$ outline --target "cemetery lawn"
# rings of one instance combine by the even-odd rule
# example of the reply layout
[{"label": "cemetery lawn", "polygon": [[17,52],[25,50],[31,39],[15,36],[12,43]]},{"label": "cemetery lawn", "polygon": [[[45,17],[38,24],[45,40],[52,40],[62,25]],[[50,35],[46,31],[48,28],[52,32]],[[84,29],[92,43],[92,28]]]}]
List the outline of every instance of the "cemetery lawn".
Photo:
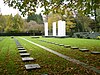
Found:
[{"label": "cemetery lawn", "polygon": [[[5,38],[1,41],[0,42],[0,75],[40,75],[44,74],[53,75],[75,75],[73,74],[80,75],[96,75],[96,73],[85,68],[81,66],[74,63],[68,61],[58,56],[47,51],[28,42],[17,37],[16,37],[23,47],[30,53],[31,57],[36,58],[36,60],[31,62],[22,62],[21,57],[19,54],[18,49],[17,49],[15,41],[10,37],[3,37]],[[29,40],[44,46],[51,49],[68,56],[86,63],[89,65],[91,65],[99,69],[100,71],[100,55],[96,55],[90,54],[88,51],[87,53],[81,52],[78,50],[73,50],[69,48],[64,48],[64,47],[39,41],[39,40],[43,40],[55,42],[61,44],[69,45],[74,46],[76,46],[80,48],[86,47],[87,48],[91,51],[100,51],[100,40],[83,39],[65,38],[64,39],[58,38],[38,38],[24,37],[25,38]],[[30,71],[26,71],[24,65],[29,63],[34,64],[39,64],[41,67],[41,69],[32,70]]]}]

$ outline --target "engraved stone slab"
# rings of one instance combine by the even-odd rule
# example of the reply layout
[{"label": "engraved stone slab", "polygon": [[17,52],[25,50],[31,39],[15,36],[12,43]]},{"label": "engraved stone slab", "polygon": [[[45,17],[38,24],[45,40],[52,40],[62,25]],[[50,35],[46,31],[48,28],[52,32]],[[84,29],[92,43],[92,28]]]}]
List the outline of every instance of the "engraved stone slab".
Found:
[{"label": "engraved stone slab", "polygon": [[21,57],[30,56],[30,53],[20,53],[20,55]]},{"label": "engraved stone slab", "polygon": [[80,49],[77,47],[71,47],[71,49]]},{"label": "engraved stone slab", "polygon": [[21,61],[25,61],[23,62],[28,61],[34,61],[35,59],[31,57],[25,57],[21,59],[23,60]]},{"label": "engraved stone slab", "polygon": [[17,47],[23,47],[21,45],[17,45]]},{"label": "engraved stone slab", "polygon": [[91,51],[91,54],[100,54],[100,52],[96,51]]},{"label": "engraved stone slab", "polygon": [[18,50],[26,50],[23,48],[18,48]]},{"label": "engraved stone slab", "polygon": [[79,49],[80,51],[85,52],[90,51],[87,49]]},{"label": "engraved stone slab", "polygon": [[27,50],[19,50],[19,53],[27,53]]},{"label": "engraved stone slab", "polygon": [[55,43],[55,45],[60,45],[57,43]]},{"label": "engraved stone slab", "polygon": [[64,46],[64,44],[57,44],[60,46]]},{"label": "engraved stone slab", "polygon": [[64,45],[65,48],[70,48],[72,46],[68,45]]},{"label": "engraved stone slab", "polygon": [[25,66],[26,70],[38,69],[42,68],[38,65],[40,64],[28,64],[26,65]]},{"label": "engraved stone slab", "polygon": [[16,46],[19,48],[24,48],[21,46]]},{"label": "engraved stone slab", "polygon": [[41,38],[38,36],[31,36],[31,38]]},{"label": "engraved stone slab", "polygon": [[55,42],[51,42],[51,44],[55,44]]}]

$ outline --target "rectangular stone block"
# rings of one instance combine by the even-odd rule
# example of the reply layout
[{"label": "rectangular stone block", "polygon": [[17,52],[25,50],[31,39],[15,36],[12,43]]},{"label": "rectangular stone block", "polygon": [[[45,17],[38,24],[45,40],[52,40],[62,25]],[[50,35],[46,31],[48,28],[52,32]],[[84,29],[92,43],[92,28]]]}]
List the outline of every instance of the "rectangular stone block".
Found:
[{"label": "rectangular stone block", "polygon": [[30,53],[20,53],[21,58],[22,57],[25,57],[30,56]]},{"label": "rectangular stone block", "polygon": [[27,53],[27,50],[19,50],[19,53]]},{"label": "rectangular stone block", "polygon": [[91,54],[100,54],[100,52],[96,51],[91,51]]},{"label": "rectangular stone block", "polygon": [[64,46],[64,44],[57,44],[60,46]]},{"label": "rectangular stone block", "polygon": [[87,49],[78,49],[82,52],[86,52],[90,50]]},{"label": "rectangular stone block", "polygon": [[65,48],[70,48],[72,46],[68,45],[64,45]]},{"label": "rectangular stone block", "polygon": [[18,50],[26,50],[23,48],[18,48]]},{"label": "rectangular stone block", "polygon": [[77,47],[71,47],[71,49],[80,49]]},{"label": "rectangular stone block", "polygon": [[22,61],[26,62],[24,61],[34,61],[35,59],[31,57],[23,57],[22,60]]},{"label": "rectangular stone block", "polygon": [[53,22],[53,30],[52,28],[53,32],[53,36],[56,36],[56,22]]},{"label": "rectangular stone block", "polygon": [[45,36],[48,36],[48,23],[46,21],[44,24],[44,31],[45,29],[44,33],[45,31]]},{"label": "rectangular stone block", "polygon": [[26,70],[38,69],[40,69],[41,68],[39,64],[26,64],[25,66]]}]

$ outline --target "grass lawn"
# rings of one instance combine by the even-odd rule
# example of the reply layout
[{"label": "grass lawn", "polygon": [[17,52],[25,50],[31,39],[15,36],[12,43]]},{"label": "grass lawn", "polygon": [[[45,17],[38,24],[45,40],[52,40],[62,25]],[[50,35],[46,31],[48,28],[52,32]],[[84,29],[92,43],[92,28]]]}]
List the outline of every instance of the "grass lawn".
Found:
[{"label": "grass lawn", "polygon": [[[17,37],[16,37],[24,48],[30,53],[31,53],[31,57],[36,58],[36,60],[31,62],[22,62],[21,58],[18,52],[15,41],[10,37],[4,37],[6,38],[1,41],[0,42],[0,75],[41,75],[45,74],[52,75],[99,75],[94,72],[82,67],[82,66],[76,64],[68,61],[49,52],[42,49],[41,48],[34,45],[28,42]],[[54,50],[63,54],[79,60],[95,67],[99,69],[100,69],[100,55],[95,55],[88,53],[84,53],[77,50],[73,50],[69,48],[66,48],[59,46],[51,44],[48,44],[44,42],[39,41],[39,40],[43,40],[52,41],[57,43],[66,44],[66,45],[68,44],[72,46],[76,46],[81,48],[84,47],[88,48],[90,50],[100,51],[100,40],[81,39],[67,38],[62,39],[58,38],[39,38],[35,39],[30,37],[24,37],[34,42],[49,48]],[[36,64],[34,63],[36,63],[40,65],[41,67],[41,69],[32,70],[30,71],[26,71],[24,65],[30,63]]]}]

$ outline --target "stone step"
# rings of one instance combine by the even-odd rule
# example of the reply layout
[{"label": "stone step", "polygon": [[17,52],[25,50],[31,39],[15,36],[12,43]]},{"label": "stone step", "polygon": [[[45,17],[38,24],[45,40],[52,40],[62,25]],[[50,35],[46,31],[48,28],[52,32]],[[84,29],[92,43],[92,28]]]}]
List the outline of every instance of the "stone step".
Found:
[{"label": "stone step", "polygon": [[79,49],[79,51],[84,52],[88,52],[90,50],[86,49]]},{"label": "stone step", "polygon": [[39,64],[26,64],[25,66],[26,70],[38,69],[40,69],[41,68]]},{"label": "stone step", "polygon": [[35,59],[31,57],[23,57],[22,60],[23,62],[30,61],[34,61]]},{"label": "stone step", "polygon": [[21,58],[22,57],[25,57],[30,56],[30,53],[20,53]]}]

